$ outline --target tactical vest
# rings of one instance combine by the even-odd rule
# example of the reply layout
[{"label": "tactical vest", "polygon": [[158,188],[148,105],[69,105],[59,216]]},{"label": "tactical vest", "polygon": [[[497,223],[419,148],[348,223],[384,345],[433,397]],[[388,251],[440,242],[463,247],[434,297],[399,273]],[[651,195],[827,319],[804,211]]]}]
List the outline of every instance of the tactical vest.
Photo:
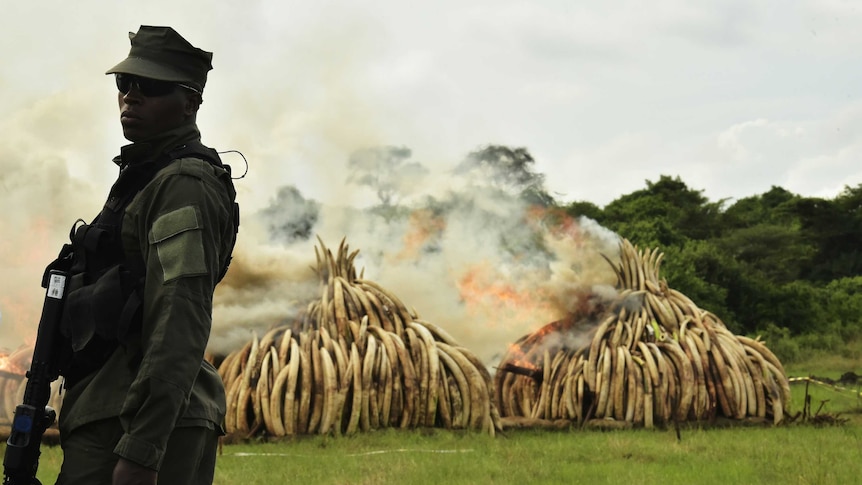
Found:
[{"label": "tactical vest", "polygon": [[[66,261],[70,274],[60,331],[67,341],[66,358],[61,359],[60,373],[65,376],[67,388],[103,365],[119,345],[125,345],[140,333],[142,322],[142,309],[146,263],[140,258],[127,258],[123,249],[121,231],[126,208],[159,171],[179,158],[197,158],[227,170],[222,179],[233,203],[234,217],[234,233],[238,231],[239,211],[228,165],[224,165],[216,151],[197,142],[190,142],[165,154],[153,161],[129,165],[122,169],[100,214],[89,224],[77,220],[70,233],[71,244],[66,244],[60,256],[45,272]],[[228,263],[222,268],[218,281],[222,279],[227,271]]]}]

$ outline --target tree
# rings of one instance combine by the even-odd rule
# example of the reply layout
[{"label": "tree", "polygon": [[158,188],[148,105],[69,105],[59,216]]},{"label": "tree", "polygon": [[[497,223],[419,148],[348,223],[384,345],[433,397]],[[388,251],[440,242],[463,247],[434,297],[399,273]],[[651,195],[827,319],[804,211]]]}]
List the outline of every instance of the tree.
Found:
[{"label": "tree", "polygon": [[577,217],[584,216],[597,221],[602,218],[602,209],[592,202],[584,201],[575,201],[564,207],[565,212],[572,217]]},{"label": "tree", "polygon": [[489,181],[494,188],[508,192],[514,192],[529,203],[544,206],[548,206],[554,203],[554,199],[548,193],[544,185],[544,175],[533,171],[535,161],[526,148],[512,148],[500,145],[489,145],[469,154],[455,169],[456,174],[473,173],[484,180]]},{"label": "tree", "polygon": [[729,257],[746,266],[747,271],[756,272],[774,284],[786,284],[799,279],[805,267],[816,252],[816,248],[804,241],[797,227],[767,223],[760,223],[755,225],[729,230],[723,237],[715,239],[715,244],[719,250]]},{"label": "tree", "polygon": [[774,288],[761,317],[761,321],[772,321],[782,327],[789,328],[794,334],[814,333],[828,325],[827,312],[823,304],[823,289],[809,282],[800,280],[791,282]]},{"label": "tree", "polygon": [[715,236],[719,229],[718,225],[721,203],[711,203],[698,191],[690,189],[678,178],[662,175],[657,182],[646,181],[647,188],[623,196],[613,201],[605,207],[603,219],[598,221],[635,243],[666,247],[671,246],[680,246],[688,239],[700,240]]},{"label": "tree", "polygon": [[828,310],[830,321],[842,323],[843,338],[848,339],[862,337],[862,276],[855,277],[838,279],[831,282],[825,287],[825,306]]},{"label": "tree", "polygon": [[296,241],[308,239],[314,226],[319,219],[320,205],[316,201],[305,199],[295,186],[285,186],[278,189],[276,197],[267,207],[261,210],[260,214],[267,222],[267,228],[271,240],[289,244]]},{"label": "tree", "polygon": [[686,295],[700,307],[717,315],[730,328],[736,327],[736,316],[727,304],[728,291],[725,285],[730,280],[736,279],[737,269],[732,261],[725,261],[713,245],[708,241],[689,241],[681,247],[668,249],[662,268],[662,277],[666,278],[670,286]]},{"label": "tree", "polygon": [[800,220],[802,235],[818,249],[804,275],[808,280],[826,282],[836,279],[862,274],[862,249],[859,244],[862,239],[862,184],[854,188],[846,187],[836,199],[809,198],[801,199],[796,203],[795,208]]},{"label": "tree", "polygon": [[420,185],[423,178],[428,172],[426,168],[417,162],[406,162],[412,155],[411,149],[405,147],[381,146],[358,150],[349,156],[348,165],[349,175],[346,182],[362,186],[367,186],[375,191],[382,207],[389,207],[393,205],[402,197],[411,193],[415,187]]},{"label": "tree", "polygon": [[769,191],[761,195],[753,196],[740,199],[728,208],[721,216],[722,224],[726,229],[750,227],[755,225],[764,223],[789,226],[798,226],[799,220],[793,205],[801,198],[780,187],[773,186]]}]

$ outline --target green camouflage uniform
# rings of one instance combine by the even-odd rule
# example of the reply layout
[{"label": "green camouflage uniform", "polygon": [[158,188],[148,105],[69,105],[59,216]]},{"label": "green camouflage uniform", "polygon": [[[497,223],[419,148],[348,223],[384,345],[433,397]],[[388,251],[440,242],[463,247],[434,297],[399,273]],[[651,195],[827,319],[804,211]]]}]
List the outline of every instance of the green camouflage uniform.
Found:
[{"label": "green camouflage uniform", "polygon": [[[155,470],[189,469],[195,446],[204,447],[202,460],[213,462],[202,466],[213,466],[215,446],[225,414],[225,395],[222,382],[214,367],[203,359],[211,328],[212,296],[222,269],[229,259],[235,237],[233,199],[222,179],[229,176],[224,169],[195,158],[180,158],[159,171],[126,208],[122,228],[122,244],[127,258],[141,258],[146,268],[142,310],[143,314],[140,340],[118,348],[104,365],[66,391],[59,423],[65,458],[58,483],[94,483],[90,477],[107,477],[108,483],[117,458],[121,457]],[[148,143],[135,143],[122,148],[117,163],[138,163],[154,159],[168,150],[201,137],[195,125],[187,125],[163,134]],[[190,444],[182,437],[193,430],[207,437],[201,445]],[[159,473],[160,483],[184,483],[177,478]],[[92,449],[100,443],[104,449],[101,455]]]}]

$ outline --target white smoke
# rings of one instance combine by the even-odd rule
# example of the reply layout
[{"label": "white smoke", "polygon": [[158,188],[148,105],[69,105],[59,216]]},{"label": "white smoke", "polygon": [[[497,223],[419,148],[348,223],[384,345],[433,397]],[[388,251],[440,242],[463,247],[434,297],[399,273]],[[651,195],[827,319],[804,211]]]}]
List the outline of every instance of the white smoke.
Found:
[{"label": "white smoke", "polygon": [[[225,36],[207,37],[196,27],[176,26],[193,42],[216,52],[216,62],[199,119],[204,142],[218,149],[239,149],[250,159],[249,176],[236,182],[243,218],[231,272],[216,292],[211,350],[224,353],[249,337],[249,330],[259,330],[292,319],[319,291],[313,270],[316,235],[333,248],[343,239],[361,253],[356,264],[365,268],[365,276],[387,287],[424,318],[443,327],[486,360],[503,351],[508,343],[565,313],[573,288],[608,283],[613,276],[597,253],[617,251],[583,221],[577,238],[530,226],[529,208],[511,194],[507,197],[474,180],[452,176],[451,168],[467,153],[457,154],[449,142],[437,142],[429,127],[398,113],[401,123],[392,124],[387,94],[367,89],[371,80],[362,71],[381,41],[376,30],[366,25],[340,24],[334,37],[332,26],[325,22],[304,32],[312,43],[281,42],[262,60],[228,55]],[[0,241],[0,309],[3,313],[0,347],[15,347],[33,339],[44,292],[39,286],[43,268],[57,253],[76,218],[91,219],[100,208],[117,171],[109,161],[122,144],[111,82],[101,73],[127,53],[126,30],[135,30],[136,24],[112,31],[86,35],[87,48],[56,68],[69,75],[52,77],[50,89],[27,90],[28,96],[1,100],[5,111],[0,127],[0,223],[5,232]],[[370,210],[376,202],[373,191],[346,184],[348,155],[364,147],[399,143],[408,138],[420,145],[411,159],[430,169],[421,182],[406,178],[394,186],[413,189],[398,201],[409,215]],[[320,209],[307,237],[274,241],[268,231],[273,218],[259,213],[278,196],[279,188],[294,185]],[[254,77],[254,89],[247,89],[250,73],[266,71],[257,61],[302,67],[296,76]],[[505,292],[520,299],[494,303],[493,296],[463,295],[465,281],[484,293]],[[239,158],[225,154],[237,174],[244,168]],[[88,48],[105,45],[108,38],[116,39],[109,50]],[[275,205],[283,214],[293,207]],[[311,213],[304,207],[299,217]]]},{"label": "white smoke", "polygon": [[[599,253],[615,256],[618,246],[617,236],[588,220],[568,220],[568,232],[559,232],[556,224],[541,222],[541,211],[496,188],[471,185],[456,191],[450,189],[458,184],[442,184],[437,194],[397,208],[360,208],[319,204],[319,213],[295,210],[299,199],[273,199],[270,208],[244,217],[252,229],[241,228],[236,260],[242,268],[226,277],[228,290],[217,294],[212,344],[223,352],[247,342],[252,328],[260,335],[265,328],[290,320],[319,294],[317,275],[312,270],[317,235],[333,251],[344,238],[351,249],[360,249],[356,270],[390,290],[423,318],[442,327],[489,364],[501,355],[516,339],[576,310],[585,296],[613,292],[614,274]],[[282,237],[268,221],[278,218],[282,227],[311,227],[305,238]],[[314,224],[284,221],[292,216],[307,218],[314,213]]]},{"label": "white smoke", "polygon": [[[0,227],[3,231],[0,241],[0,267],[4,271],[0,283],[0,309],[4,314],[4,324],[0,331],[0,347],[15,348],[23,341],[33,341],[44,291],[40,286],[43,268],[57,255],[63,242],[67,240],[72,223],[79,217],[89,218],[101,204],[93,185],[72,175],[69,169],[77,156],[72,148],[78,140],[84,139],[86,128],[99,124],[85,108],[90,100],[86,91],[74,95],[52,95],[27,105],[0,121]],[[103,163],[108,171],[112,165],[109,160]]]}]

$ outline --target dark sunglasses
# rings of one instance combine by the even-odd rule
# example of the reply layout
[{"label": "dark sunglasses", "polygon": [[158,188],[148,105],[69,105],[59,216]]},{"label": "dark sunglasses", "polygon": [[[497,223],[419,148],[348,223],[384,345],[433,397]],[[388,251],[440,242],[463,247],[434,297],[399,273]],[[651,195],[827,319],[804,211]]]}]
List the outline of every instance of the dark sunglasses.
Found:
[{"label": "dark sunglasses", "polygon": [[117,88],[124,95],[128,94],[132,87],[132,85],[136,86],[138,91],[145,97],[155,97],[164,96],[171,93],[178,86],[192,91],[196,93],[201,94],[199,90],[187,85],[179,83],[158,80],[122,73],[115,73],[115,79]]}]

